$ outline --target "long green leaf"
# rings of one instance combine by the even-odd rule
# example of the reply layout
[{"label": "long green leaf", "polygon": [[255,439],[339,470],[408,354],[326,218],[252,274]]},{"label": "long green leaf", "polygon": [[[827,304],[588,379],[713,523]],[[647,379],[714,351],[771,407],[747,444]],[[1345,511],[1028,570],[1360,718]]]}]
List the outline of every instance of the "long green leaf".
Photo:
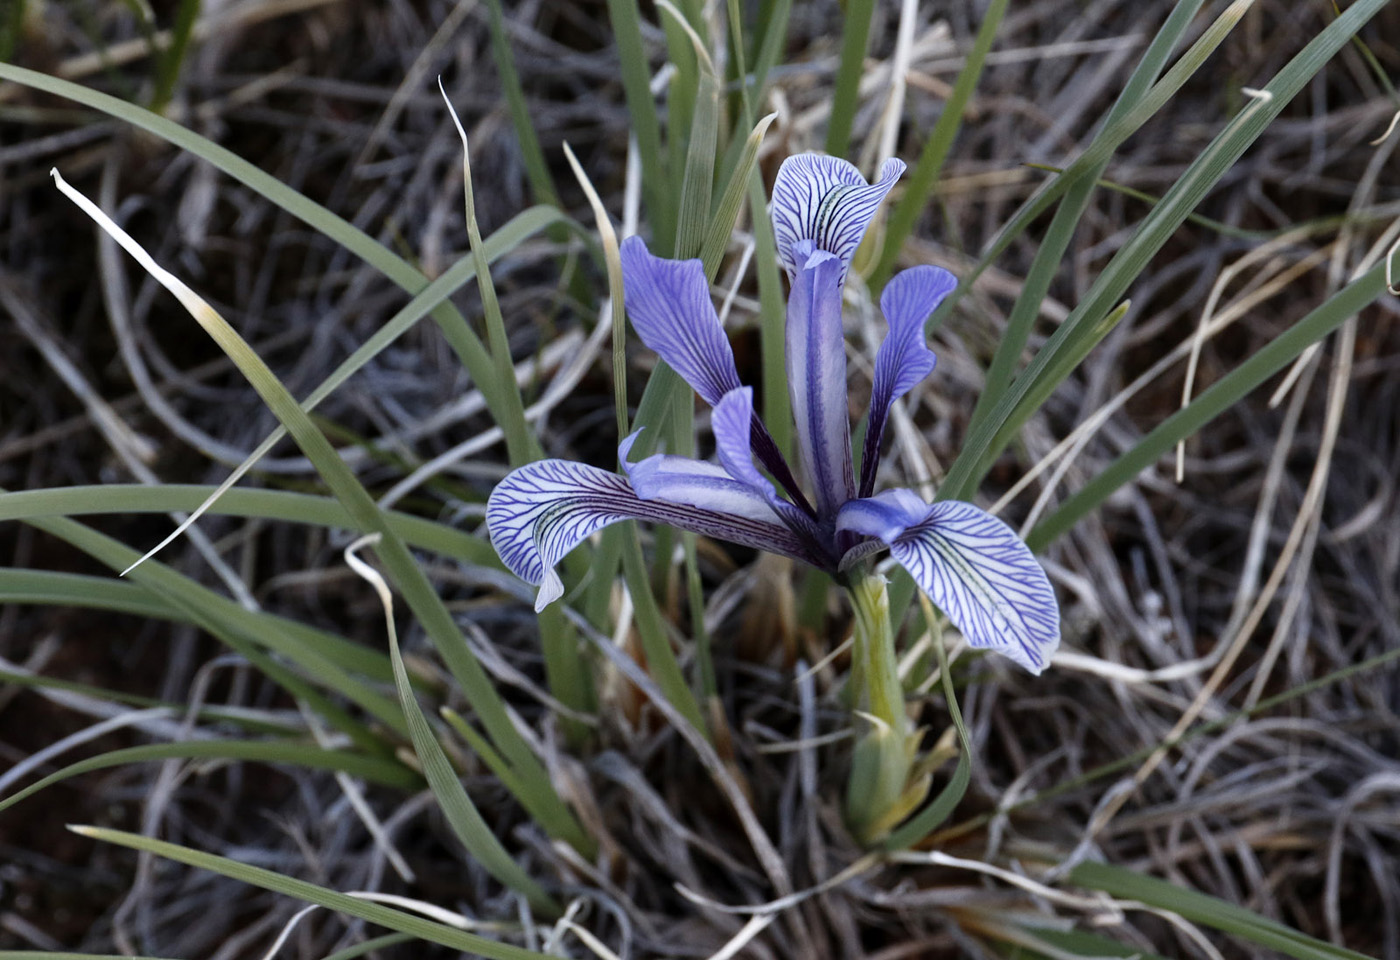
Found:
[{"label": "long green leaf", "polygon": [[192,317],[227,355],[290,434],[362,532],[380,535],[378,552],[394,584],[448,666],[497,745],[536,794],[534,802],[553,802],[556,813],[551,822],[577,823],[552,788],[546,771],[509,717],[501,697],[466,642],[446,606],[407,547],[355,475],[285,387],[235,329],[177,277],[160,267],[147,253],[88,200],[69,188],[67,194],[135,257],[148,272],[180,300]]},{"label": "long green leaf", "polygon": [[417,789],[422,783],[417,775],[396,761],[301,743],[273,740],[199,740],[186,742],[153,744],[115,750],[71,764],[0,800],[0,812],[57,783],[89,772],[132,764],[177,759],[204,759],[255,762],[313,769],[335,770],[379,785],[405,790]]},{"label": "long green leaf", "polygon": [[0,569],[0,604],[31,604],[87,607],[152,619],[188,621],[182,614],[138,584],[86,575],[44,570],[22,569]]},{"label": "long green leaf", "polygon": [[[767,130],[778,114],[774,113],[761,119],[754,127],[743,142],[743,148],[730,177],[710,219],[704,242],[698,254],[704,263],[714,263],[718,265],[732,237],[736,221],[745,199],[751,179],[755,171],[758,151]],[[765,221],[767,214],[760,214]]]},{"label": "long green leaf", "polygon": [[[1193,162],[1104,269],[1087,294],[1000,401],[984,423],[970,435],[938,495],[965,499],[1032,411],[1021,402],[1057,362],[1062,351],[1074,349],[1076,339],[1090,334],[1094,325],[1109,312],[1146,265],[1201,200],[1315,74],[1385,4],[1386,0],[1359,0],[1307,44]],[[1211,29],[1229,25],[1224,14]],[[1130,116],[1153,99],[1149,94]],[[1165,86],[1171,77],[1172,71],[1154,89]],[[1231,6],[1242,15],[1246,4]],[[1012,416],[1019,406],[1022,415]]]},{"label": "long green leaf", "polygon": [[[376,681],[389,682],[391,676],[387,656],[329,632],[265,612],[254,612],[161,564],[152,562],[150,574],[144,572],[145,564],[126,578],[125,582],[134,582],[155,598],[178,598],[179,604],[167,603],[165,618],[179,619],[179,614],[194,609],[245,634],[262,637],[257,644],[299,662],[304,647],[319,659],[305,662],[309,665],[322,659],[335,667],[355,672]],[[134,550],[109,537],[66,517],[42,515],[26,517],[26,522],[70,544],[114,571],[119,571],[137,556]],[[0,489],[0,503],[7,494]],[[124,581],[111,581],[116,586]]]},{"label": "long green leaf", "polygon": [[1104,891],[1116,897],[1134,900],[1172,912],[1188,920],[1206,925],[1300,960],[1369,960],[1366,955],[1321,941],[1246,909],[1211,896],[1124,868],[1090,861],[1077,866],[1068,874],[1071,881],[1086,888]]},{"label": "long green leaf", "polygon": [[1193,400],[1190,404],[1168,418],[1034,527],[1026,542],[1040,550],[1068,530],[1072,525],[1179,443],[1192,435],[1290,363],[1310,345],[1324,337],[1385,292],[1385,268],[1382,264],[1350,283]]},{"label": "long green leaf", "polygon": [[980,79],[982,70],[1007,8],[1009,0],[991,0],[971,49],[954,85],[953,90],[927,140],[901,197],[889,219],[879,260],[871,278],[872,289],[879,290],[892,273],[903,245],[932,193],[959,130],[967,104]]},{"label": "long green leaf", "polygon": [[152,109],[158,113],[163,112],[169,104],[189,49],[194,27],[200,13],[201,0],[180,0],[176,8],[175,21],[170,31],[170,42],[155,57],[155,88],[151,99]]},{"label": "long green leaf", "polygon": [[700,256],[709,226],[719,121],[719,82],[708,62],[702,60],[684,172],[681,186],[675,256],[678,260]]},{"label": "long green leaf", "polygon": [[648,222],[652,225],[654,243],[658,249],[669,249],[675,237],[675,210],[667,195],[669,185],[661,140],[660,124],[655,101],[650,88],[650,71],[641,31],[641,16],[637,0],[607,0],[612,36],[616,44],[622,83],[642,168],[642,191],[646,204]]},{"label": "long green leaf", "polygon": [[128,832],[87,826],[71,826],[74,832],[98,841],[149,852],[158,856],[234,879],[254,886],[320,906],[425,940],[492,960],[547,960],[546,955],[495,941],[408,913],[223,857]]},{"label": "long green leaf", "polygon": [[[383,600],[387,635],[396,691],[406,718],[413,747],[438,806],[454,833],[472,857],[500,882],[525,896],[533,908],[550,916],[558,916],[561,912],[558,905],[524,870],[510,855],[486,822],[465,790],[417,701],[400,651],[388,587],[375,572],[347,550],[346,557],[363,576],[372,580]],[[527,800],[533,793],[529,784],[516,780],[517,796]]]},{"label": "long green leaf", "polygon": [[[1031,329],[1052,281],[1057,274],[1069,244],[1107,164],[1107,159],[1092,170],[1084,172],[1063,198],[1037,252],[1007,321],[1007,325],[987,373],[985,386],[977,402],[969,426],[974,429],[994,406],[1010,383],[1015,365],[1026,345]],[[1205,0],[1185,0],[1175,6],[1106,116],[1105,127],[1124,116],[1157,80],[1171,53]]]},{"label": "long green leaf", "polygon": [[[419,293],[429,281],[410,264],[352,224],[229,151],[167,119],[112,96],[39,72],[0,62],[0,79],[9,80],[78,102],[143,129],[213,165],[346,248],[410,293]],[[497,384],[488,351],[455,307],[445,301],[431,311],[448,341],[481,390],[497,422],[504,424],[508,416],[503,389],[514,389],[514,384]]]},{"label": "long green leaf", "polygon": [[864,71],[864,62],[875,4],[874,0],[848,0],[845,7],[840,58],[835,84],[824,152],[842,158],[848,151],[852,125],[859,101],[859,87]]},{"label": "long green leaf", "polygon": [[522,158],[535,202],[557,206],[559,201],[552,175],[545,160],[524,93],[505,23],[501,0],[487,0],[493,53],[506,101],[521,149]]},{"label": "long green leaf", "polygon": [[[203,485],[180,485],[102,484],[0,493],[0,522],[50,516],[77,516],[99,514],[160,513],[191,510],[204,503],[217,488]],[[354,521],[339,502],[329,497],[278,490],[234,489],[223,495],[209,510],[213,514],[317,525],[330,528],[354,529]],[[387,511],[386,520],[410,545],[458,560],[495,569],[503,568],[493,549],[482,538],[435,521],[395,511]]]},{"label": "long green leaf", "polygon": [[763,418],[779,450],[787,457],[792,453],[793,418],[786,371],[786,311],[778,262],[775,233],[768,215],[767,202],[761,178],[756,168],[750,175],[749,192],[749,207],[754,231],[755,259],[760,299],[760,345],[762,361],[762,376]]},{"label": "long green leaf", "polygon": [[763,4],[757,51],[750,79],[750,102],[756,105],[762,104],[768,75],[781,57],[786,46],[792,4],[792,0],[774,0]]},{"label": "long green leaf", "polygon": [[509,339],[475,212],[474,185],[471,167],[468,137],[439,79],[439,87],[461,141],[464,207],[464,218],[468,233],[470,252],[475,266],[490,351],[490,358],[495,375],[496,398],[501,409],[492,408],[497,423],[504,432],[511,463],[518,466],[539,457],[539,444],[525,419],[523,398],[516,379]]},{"label": "long green leaf", "polygon": [[[349,699],[391,729],[405,731],[399,709],[361,679],[346,673],[347,668],[368,674],[379,664],[374,652],[313,628],[248,610],[154,561],[139,568],[131,578],[163,599],[171,607],[240,654],[292,694],[307,701],[334,726],[348,734],[359,745],[369,750],[389,750],[388,745],[305,678],[309,677]],[[138,556],[133,550],[66,517],[29,519],[29,524],[76,547],[116,572],[122,569]],[[292,671],[263,650],[272,652],[296,664],[306,675]]]}]

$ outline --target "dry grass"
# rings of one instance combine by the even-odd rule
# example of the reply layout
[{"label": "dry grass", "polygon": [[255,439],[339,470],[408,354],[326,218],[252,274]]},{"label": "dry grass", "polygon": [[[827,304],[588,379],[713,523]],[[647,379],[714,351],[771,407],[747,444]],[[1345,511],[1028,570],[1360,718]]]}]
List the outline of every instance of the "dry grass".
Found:
[{"label": "dry grass", "polygon": [[[985,660],[957,674],[977,757],[972,789],[937,847],[943,854],[1018,871],[1094,856],[1156,873],[1378,956],[1400,958],[1399,686],[1393,666],[1361,672],[1102,777],[1080,781],[1098,766],[1161,744],[1189,720],[1212,721],[1400,645],[1400,301],[1385,300],[1312,355],[1275,405],[1262,390],[1187,444],[1182,484],[1165,461],[1058,542],[1049,554],[1076,659],[1035,681]],[[311,388],[403,300],[381,277],[246,191],[169,149],[45,98],[0,88],[0,486],[13,489],[109,481],[214,482],[274,425],[253,394],[158,291],[54,194],[44,173],[57,163],[230,318],[298,395]],[[563,859],[483,776],[468,785],[538,874],[563,878],[586,904],[587,927],[622,957],[709,956],[749,919],[724,907],[805,891],[745,952],[745,957],[984,956],[977,933],[1014,909],[1114,919],[1104,900],[1060,902],[946,862],[862,869],[825,888],[860,858],[839,824],[841,710],[830,669],[802,672],[836,643],[780,616],[784,571],[720,552],[707,567],[728,738],[717,754],[779,852],[781,877],[759,861],[730,800],[617,670],[597,754],[578,761],[557,753],[558,777],[585,800],[604,851],[598,865]],[[1228,226],[1186,225],[1133,291],[1129,316],[1031,424],[983,489],[988,504],[1080,427],[1083,440],[1002,511],[1020,522],[1074,489],[1180,404],[1188,350],[1202,325],[1222,325],[1200,348],[1196,393],[1336,289],[1400,209],[1400,133],[1373,147],[1395,108],[1357,49],[1346,50],[1197,211]],[[484,918],[514,915],[481,873],[458,860],[426,797],[377,804],[418,883],[403,884],[330,777],[252,767],[203,772],[173,765],[120,769],[53,792],[0,818],[0,946],[214,957],[260,956],[298,905],[200,873],[90,845],[58,830],[63,819],[129,826],[345,889],[398,889]],[[464,251],[456,138],[429,79],[440,71],[473,136],[478,212],[486,232],[529,203],[524,173],[490,59],[484,7],[340,0],[285,14],[213,34],[192,52],[174,115],[439,271]],[[908,256],[961,269],[1043,176],[1023,163],[1063,164],[1086,139],[1168,4],[1040,0],[1013,8],[947,171],[947,182]],[[195,631],[67,610],[12,606],[0,612],[0,657],[34,670],[171,699],[285,706],[272,687]],[[560,160],[565,139],[619,213],[627,121],[602,4],[539,1],[509,10],[515,50],[541,137],[574,214],[591,219]],[[436,330],[421,326],[317,411],[340,428],[363,482],[383,492],[410,469],[491,426]],[[300,528],[212,519],[167,559],[266,606],[380,644],[378,613],[330,543]],[[1241,88],[1271,73],[1326,21],[1326,5],[1259,2],[1203,76],[1126,145],[1107,171],[1113,182],[1159,195],[1240,102]],[[1034,249],[1029,238],[1004,256],[937,339],[938,374],[908,405],[895,470],[937,480],[963,436],[985,366]],[[502,679],[520,673],[511,702],[550,744],[556,733],[540,698],[534,620],[470,569],[433,570]],[[837,50],[835,4],[796,4],[766,163],[819,144]],[[592,330],[596,308],[558,285],[557,248],[540,240],[509,256],[495,273],[521,358],[531,358],[562,337]],[[916,40],[904,145],[911,152],[933,122],[977,20],[960,4],[925,12]],[[1100,191],[1043,309],[1040,334],[1052,330],[1147,208],[1141,200]],[[60,72],[135,34],[122,6],[50,6],[18,62]],[[12,763],[105,715],[99,705],[0,689],[0,756]],[[610,457],[611,388],[601,361],[542,423],[547,450],[600,462]],[[407,494],[403,507],[478,522],[470,505],[504,469],[495,447]],[[1245,955],[1245,948],[1131,910],[1106,931],[1165,955]],[[0,564],[88,570],[86,562],[25,526],[0,527]],[[362,935],[362,927],[317,913],[298,925],[281,955],[322,956]],[[1386,70],[1400,73],[1400,6],[1391,6],[1362,34]],[[265,483],[298,488],[316,481],[309,463],[285,449],[260,467]],[[83,79],[135,95],[147,68],[139,58]],[[144,545],[166,529],[155,519],[109,519],[102,528]],[[896,6],[878,8],[871,69],[893,53]],[[728,323],[743,332],[755,310],[752,276],[742,282]],[[757,374],[757,337],[738,333],[739,362]],[[948,721],[936,691],[922,714],[936,737]],[[1074,781],[1079,785],[1004,814],[1007,806]],[[140,725],[98,742],[133,743]],[[877,118],[857,116],[857,144]]]}]

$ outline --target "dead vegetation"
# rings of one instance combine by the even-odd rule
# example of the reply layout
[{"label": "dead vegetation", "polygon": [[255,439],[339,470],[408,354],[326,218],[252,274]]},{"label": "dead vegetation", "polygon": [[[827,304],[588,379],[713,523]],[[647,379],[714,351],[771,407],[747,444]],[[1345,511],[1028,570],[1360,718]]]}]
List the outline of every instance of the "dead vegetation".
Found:
[{"label": "dead vegetation", "polygon": [[[439,564],[431,570],[599,838],[604,853],[591,865],[550,846],[479,768],[467,786],[529,868],[583,904],[578,920],[620,957],[711,956],[747,924],[746,906],[792,895],[799,902],[755,936],[745,957],[990,956],[983,934],[1017,911],[1085,918],[1135,948],[1171,956],[1254,956],[1246,945],[1075,891],[1057,895],[1015,877],[1089,858],[1149,871],[1360,951],[1400,959],[1400,726],[1394,663],[1361,670],[1246,716],[1238,714],[1400,646],[1400,300],[1385,299],[1186,444],[1180,484],[1166,459],[1055,543],[1047,559],[1064,603],[1071,659],[1036,681],[984,659],[956,674],[976,757],[969,797],[917,862],[870,867],[839,825],[842,711],[831,666],[805,671],[840,641],[796,626],[786,571],[737,553],[705,554],[727,738],[708,762],[729,774],[774,849],[765,861],[703,760],[628,682],[611,637],[595,638],[612,680],[594,752],[569,757],[541,697],[535,621],[499,577]],[[165,295],[55,195],[45,172],[56,164],[222,311],[299,396],[310,390],[404,300],[379,274],[227,178],[156,141],[49,97],[0,86],[0,487],[12,490],[102,482],[217,483],[275,424],[249,388]],[[1340,55],[1251,150],[1134,287],[1129,314],[1031,424],[981,492],[988,505],[1067,443],[1002,510],[1013,523],[1041,516],[1179,406],[1191,356],[1196,395],[1339,287],[1400,213],[1400,133],[1381,140],[1396,106],[1359,47]],[[478,215],[487,234],[532,201],[490,53],[484,4],[338,1],[291,5],[214,5],[185,66],[170,113],[439,273],[465,251],[457,140],[431,81],[440,73],[472,136]],[[169,764],[117,768],[56,789],[0,817],[0,946],[230,959],[264,952],[301,905],[206,874],[81,841],[59,829],[64,820],[122,825],[343,889],[403,891],[489,922],[517,920],[519,907],[458,854],[426,796],[371,795],[415,882],[371,841],[340,785],[319,772]],[[1087,138],[1169,4],[1036,0],[1009,15],[937,197],[906,256],[962,270],[1045,174],[1027,164],[1064,165]],[[0,664],[186,704],[192,699],[295,712],[274,686],[191,628],[93,612],[13,604],[0,611]],[[567,140],[620,219],[628,123],[602,3],[514,3],[506,15],[534,121],[573,215],[591,221],[559,152]],[[455,356],[425,322],[317,410],[366,484],[382,494],[420,465],[491,427]],[[239,598],[382,646],[380,611],[318,528],[214,518],[164,559]],[[1205,71],[1114,157],[1112,183],[1159,196],[1244,100],[1332,16],[1328,5],[1258,2]],[[892,468],[935,483],[957,449],[1038,232],[1002,257],[936,339],[938,374],[906,407]],[[505,257],[494,272],[533,398],[581,349],[598,316],[559,269],[594,269],[577,250],[540,237]],[[125,5],[46,5],[14,59],[140,100],[151,69]],[[795,4],[764,165],[820,143],[840,35],[836,4]],[[912,157],[936,118],[978,20],[972,4],[929,5],[918,20],[901,154]],[[1151,202],[1101,189],[1041,312],[1038,337],[1054,329]],[[87,696],[0,689],[0,754],[8,765],[120,711]],[[613,441],[606,355],[538,422],[548,451],[602,462]],[[504,469],[500,448],[489,446],[401,493],[400,507],[476,526],[483,494]],[[93,572],[91,563],[31,526],[0,526],[2,565]],[[317,957],[380,932],[318,911],[297,924],[281,956]],[[182,715],[128,715],[83,750],[181,736]],[[740,279],[729,319],[741,365],[758,363],[752,274]],[[1391,5],[1362,34],[1384,72],[1400,74],[1400,7]],[[288,444],[259,466],[261,483],[299,490],[317,483],[313,469]],[[868,69],[877,84],[894,50],[898,5],[878,5]],[[162,517],[97,518],[100,528],[144,550],[168,529]],[[949,723],[936,686],[921,714],[933,740]],[[1203,722],[1215,725],[1158,757],[1150,749]],[[856,118],[857,145],[876,124],[875,101]],[[738,243],[719,280],[730,285],[740,264]],[[472,288],[456,298],[469,318],[477,312]],[[566,933],[568,956],[590,955]]]}]

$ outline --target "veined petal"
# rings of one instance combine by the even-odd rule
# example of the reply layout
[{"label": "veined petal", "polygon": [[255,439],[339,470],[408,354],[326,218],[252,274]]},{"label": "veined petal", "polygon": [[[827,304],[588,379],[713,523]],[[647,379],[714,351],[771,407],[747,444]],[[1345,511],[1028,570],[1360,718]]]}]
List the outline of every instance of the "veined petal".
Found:
[{"label": "veined petal", "polygon": [[766,498],[749,484],[736,480],[721,465],[684,457],[659,454],[648,457],[636,463],[629,463],[626,456],[638,434],[634,433],[619,447],[619,456],[634,492],[641,500],[664,500],[773,523],[778,519]]},{"label": "veined petal", "polygon": [[851,500],[841,508],[837,518],[837,529],[880,539],[890,544],[911,527],[923,521],[931,506],[912,490],[898,488],[884,491],[874,497]]},{"label": "veined petal", "polygon": [[779,259],[792,279],[804,263],[793,249],[803,240],[812,240],[817,248],[835,255],[841,263],[840,282],[844,281],[845,273],[879,206],[906,168],[902,161],[892,158],[884,162],[875,183],[867,183],[856,167],[841,158],[811,153],[788,157],[779,169],[773,188],[771,210]]},{"label": "veined petal", "polygon": [[794,252],[803,259],[802,266],[794,278],[788,304],[786,331],[786,370],[800,449],[816,489],[818,515],[831,520],[839,507],[855,495],[850,447],[844,334],[842,325],[841,264],[834,254],[814,249],[811,240],[800,241]]},{"label": "veined petal", "polygon": [[621,519],[639,519],[668,524],[706,536],[789,556],[804,562],[815,562],[811,551],[784,525],[667,501],[640,499],[623,477],[592,466],[558,459],[538,461],[512,471],[493,491],[487,504],[487,525],[494,548],[509,569],[526,581],[541,586],[535,609],[540,610],[563,594],[563,584],[553,568],[564,556],[591,534]]},{"label": "veined petal", "polygon": [[995,650],[1039,675],[1060,643],[1059,609],[1047,576],[1028,548],[1007,525],[971,504],[945,500],[916,511],[912,491],[896,490],[869,499],[853,501],[840,511],[837,527],[880,538],[890,545],[891,553],[974,647]]},{"label": "veined petal", "polygon": [[751,387],[742,387],[729,393],[714,407],[711,424],[716,441],[717,457],[727,474],[761,497],[772,511],[809,546],[809,550],[824,561],[832,561],[831,552],[813,519],[804,511],[781,497],[773,485],[754,465],[750,444],[750,432],[753,419],[753,392]]},{"label": "veined petal", "polygon": [[863,449],[860,490],[861,497],[869,497],[873,489],[878,466],[881,440],[891,404],[928,376],[935,367],[936,357],[926,344],[923,331],[924,322],[938,305],[956,286],[957,279],[948,271],[924,264],[901,272],[891,279],[881,295],[880,304],[889,326],[888,333],[877,352],[869,416]]},{"label": "veined petal", "polygon": [[623,241],[620,248],[626,310],[641,340],[680,374],[693,389],[711,405],[740,384],[732,350],[713,305],[701,260],[669,260],[651,255],[640,237],[632,236]]}]

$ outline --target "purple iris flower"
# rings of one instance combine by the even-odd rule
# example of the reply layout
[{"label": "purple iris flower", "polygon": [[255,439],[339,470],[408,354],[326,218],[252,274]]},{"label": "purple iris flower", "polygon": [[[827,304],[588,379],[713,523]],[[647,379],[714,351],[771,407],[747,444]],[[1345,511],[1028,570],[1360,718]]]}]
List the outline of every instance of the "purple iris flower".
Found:
[{"label": "purple iris flower", "polygon": [[732,350],[712,303],[700,260],[675,261],[652,256],[638,236],[621,244],[626,310],[643,342],[676,370],[711,407],[718,463],[662,454],[629,463],[635,432],[618,447],[626,476],[559,458],[534,462],[509,473],[488,498],[487,523],[492,542],[507,568],[539,588],[537,611],[562,596],[563,585],[554,567],[572,548],[603,527],[624,519],[653,521],[790,557],[826,571],[842,582],[864,569],[873,555],[887,548],[973,647],[998,651],[1038,675],[1059,643],[1059,610],[1048,578],[1025,544],[1006,524],[971,504],[946,500],[930,504],[908,488],[873,492],[890,405],[933,371],[936,358],[923,339],[924,322],[957,282],[943,269],[921,265],[894,275],[879,300],[890,331],[878,350],[859,479],[853,470],[841,294],[850,262],[878,208],[906,167],[900,160],[886,160],[875,183],[867,183],[854,166],[838,158],[805,153],[785,160],[776,178],[771,207],[779,257],[791,281],[786,328],[786,369],[802,466],[810,482],[810,498],[754,410],[752,390],[740,383]]}]

